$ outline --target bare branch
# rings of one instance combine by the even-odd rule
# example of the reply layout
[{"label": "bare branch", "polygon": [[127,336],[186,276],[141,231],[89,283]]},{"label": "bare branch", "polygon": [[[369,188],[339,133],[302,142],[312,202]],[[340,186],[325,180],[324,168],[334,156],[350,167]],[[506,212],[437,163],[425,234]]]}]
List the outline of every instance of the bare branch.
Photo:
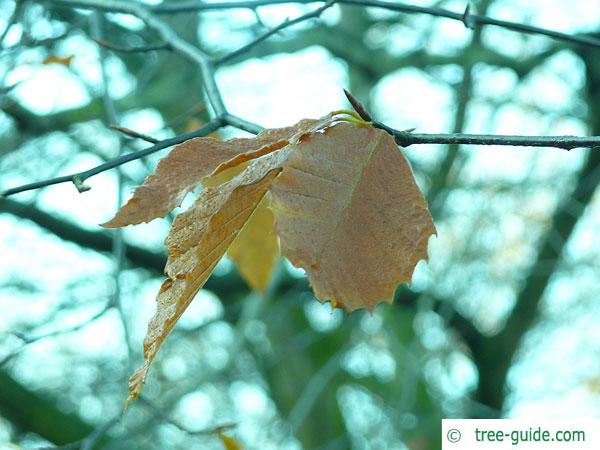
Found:
[{"label": "bare branch", "polygon": [[600,136],[581,137],[568,135],[550,136],[504,135],[472,134],[453,133],[447,134],[438,134],[414,133],[407,131],[400,131],[387,126],[379,122],[373,122],[373,126],[383,129],[394,136],[397,143],[403,147],[420,144],[459,144],[482,145],[518,146],[535,147],[548,147],[569,150],[577,148],[600,147]]},{"label": "bare branch", "polygon": [[[397,130],[379,122],[373,121],[373,126],[383,129],[394,136],[398,145],[404,147],[421,144],[456,144],[549,147],[570,150],[576,148],[600,147],[600,136],[583,137],[566,135],[558,136],[495,135],[454,133],[446,134],[426,134]],[[22,192],[41,188],[71,181],[80,192],[88,191],[90,187],[84,184],[85,180],[93,176],[124,164],[131,161],[142,158],[163,149],[196,137],[204,136],[227,124],[255,134],[261,131],[262,127],[232,115],[228,114],[223,118],[211,121],[199,130],[161,141],[149,148],[127,154],[82,172],[24,185],[0,192],[0,196],[7,197]]]},{"label": "bare branch", "polygon": [[231,114],[227,114],[224,119],[227,124],[234,127],[252,134],[257,134],[265,129],[259,125],[253,123]]},{"label": "bare branch", "polygon": [[137,53],[154,51],[163,50],[172,50],[168,43],[146,45],[142,46],[132,47],[127,47],[117,46],[102,39],[93,39],[97,44],[107,49],[118,52],[129,53]]},{"label": "bare branch", "polygon": [[[540,27],[504,20],[496,19],[485,16],[462,12],[454,12],[443,8],[419,6],[395,2],[390,2],[375,0],[338,0],[337,3],[344,4],[373,7],[394,11],[412,14],[425,14],[468,23],[469,28],[479,25],[492,25],[518,32],[543,35],[562,41],[578,44],[600,47],[600,40],[591,36],[569,34]],[[263,6],[292,3],[306,4],[319,2],[324,0],[258,0],[206,3],[202,0],[190,0],[173,3],[164,3],[151,7],[152,11],[158,14],[175,13],[195,11],[221,10],[238,8],[251,9]]]},{"label": "bare branch", "polygon": [[298,17],[292,20],[287,19],[277,26],[270,29],[265,32],[252,41],[236,50],[217,59],[216,63],[219,64],[230,61],[240,55],[246,52],[259,43],[282,30],[294,25],[313,18],[318,18],[327,9],[334,5],[337,0],[327,0],[327,2],[322,6],[315,10]]},{"label": "bare branch", "polygon": [[152,137],[121,126],[112,123],[109,127],[129,137],[140,139],[151,143],[156,144],[161,141]]},{"label": "bare branch", "polygon": [[101,317],[112,308],[112,302],[109,300],[102,309],[84,321],[69,327],[58,329],[44,334],[29,336],[19,332],[8,332],[8,334],[14,335],[22,341],[22,345],[6,355],[0,361],[0,368],[2,367],[15,357],[30,344],[46,339],[78,331],[86,327],[94,322]]},{"label": "bare branch", "polygon": [[[520,146],[535,147],[549,147],[570,150],[576,148],[600,147],[600,136],[594,136],[584,137],[568,135],[551,136],[525,135],[505,135],[471,134],[456,133],[442,134],[412,133],[413,129],[405,130],[398,130],[374,120],[370,122],[374,127],[382,129],[394,136],[397,144],[403,147],[419,144],[448,144],[457,145],[461,144],[482,145]],[[344,89],[346,96],[361,117],[371,117],[370,113],[363,106],[353,95]]]},{"label": "bare branch", "polygon": [[[123,305],[122,298],[121,275],[123,270],[125,259],[125,245],[122,229],[117,229],[112,231],[112,260],[114,264],[113,270],[114,286],[114,291],[111,300],[111,304],[115,305],[122,323],[124,343],[128,353],[128,361],[131,361],[131,335]],[[101,47],[99,52],[101,75],[103,90],[102,94],[105,112],[105,122],[118,124],[118,113],[109,89],[108,74],[106,68],[106,62],[107,50]],[[104,19],[103,14],[99,11],[95,11],[91,18],[91,34],[97,39],[101,40],[104,36],[104,32],[103,23]],[[120,169],[117,169],[117,178],[116,182],[117,192],[117,207],[120,207],[122,203],[122,173]],[[124,149],[122,138],[119,136],[118,153],[117,157],[122,155]],[[88,448],[93,448],[94,442]],[[88,447],[82,445],[82,449]]]},{"label": "bare branch", "polygon": [[217,86],[214,74],[214,63],[212,57],[204,52],[199,48],[182,39],[169,25],[156,17],[147,7],[140,3],[115,0],[41,0],[48,2],[78,8],[90,9],[109,12],[116,12],[133,15],[146,23],[146,25],[156,31],[162,39],[174,51],[193,62],[199,66],[207,97],[217,117],[221,116],[227,112]]},{"label": "bare branch", "polygon": [[168,139],[162,141],[146,149],[126,154],[88,170],[47,180],[32,183],[9,189],[0,193],[0,196],[5,197],[22,192],[41,188],[56,184],[68,182],[72,182],[79,191],[89,190],[89,186],[82,184],[86,179],[134,160],[140,159],[158,151],[181,143],[190,139],[207,135],[221,127],[224,122],[220,119],[215,119],[196,131],[184,134]]}]

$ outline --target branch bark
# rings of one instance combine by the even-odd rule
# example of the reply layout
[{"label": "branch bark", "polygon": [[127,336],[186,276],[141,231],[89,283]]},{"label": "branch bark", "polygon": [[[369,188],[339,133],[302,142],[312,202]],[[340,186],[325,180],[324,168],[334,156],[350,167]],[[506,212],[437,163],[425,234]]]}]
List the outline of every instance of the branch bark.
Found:
[{"label": "branch bark", "polygon": [[[584,35],[573,35],[535,26],[504,20],[495,19],[484,15],[470,14],[468,9],[462,12],[454,12],[443,8],[418,6],[404,3],[373,0],[339,0],[338,3],[351,5],[373,7],[410,14],[424,14],[458,21],[463,23],[469,28],[485,25],[497,26],[514,31],[529,34],[537,34],[572,43],[596,47],[600,47],[600,39]],[[215,2],[207,3],[202,0],[190,0],[174,3],[161,4],[150,8],[156,14],[171,14],[185,12],[233,9],[238,8],[253,9],[262,6],[292,3],[308,4],[321,2],[326,0],[256,0],[224,2]],[[68,3],[89,3],[82,1],[68,1]],[[67,3],[67,0],[62,0],[61,3]]]}]

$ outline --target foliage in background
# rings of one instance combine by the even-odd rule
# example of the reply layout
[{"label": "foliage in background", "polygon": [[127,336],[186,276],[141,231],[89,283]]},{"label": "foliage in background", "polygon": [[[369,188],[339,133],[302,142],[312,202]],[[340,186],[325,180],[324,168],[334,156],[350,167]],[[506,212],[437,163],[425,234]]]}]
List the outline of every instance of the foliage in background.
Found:
[{"label": "foliage in background", "polygon": [[[257,6],[175,1],[155,4],[82,1],[0,1],[1,189],[60,176],[85,194],[64,183],[1,200],[0,357],[0,439],[31,448],[79,442],[69,448],[221,448],[229,435],[246,448],[322,449],[438,448],[440,417],[554,416],[579,414],[598,417],[600,337],[598,333],[598,251],[600,151],[475,147],[455,144],[410,146],[407,153],[436,220],[439,237],[432,241],[431,264],[417,266],[412,288],[397,289],[393,305],[380,305],[372,315],[358,312],[346,317],[315,302],[305,277],[280,260],[264,295],[251,292],[228,260],[220,264],[166,341],[141,399],[119,421],[126,381],[141,345],[166,258],[160,237],[167,233],[169,219],[108,234],[96,226],[153,170],[159,150],[218,131],[220,139],[232,136],[233,127],[256,134],[262,126],[277,127],[345,106],[340,87],[348,87],[380,121],[399,130],[417,126],[415,133],[485,133],[583,136],[600,134],[600,70],[596,35],[519,34],[506,27],[483,26],[491,16],[559,26],[570,32],[596,30],[600,21],[593,1],[544,3],[478,1],[466,15],[456,2],[430,2],[457,13],[436,16],[406,14],[400,7],[363,8],[375,1]],[[72,7],[103,3],[101,13]],[[109,124],[136,131],[126,136]]]}]

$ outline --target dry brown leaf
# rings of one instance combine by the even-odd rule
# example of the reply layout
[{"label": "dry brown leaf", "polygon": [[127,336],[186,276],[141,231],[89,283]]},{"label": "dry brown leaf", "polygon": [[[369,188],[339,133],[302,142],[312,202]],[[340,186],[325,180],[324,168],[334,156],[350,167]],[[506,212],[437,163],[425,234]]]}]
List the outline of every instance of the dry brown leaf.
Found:
[{"label": "dry brown leaf", "polygon": [[[214,170],[213,175],[214,175],[243,163],[247,161],[261,156],[291,143],[297,143],[305,136],[326,128],[330,126],[334,121],[332,112],[318,120],[312,119],[304,119],[300,121],[292,127],[295,131],[283,141],[274,142],[272,146],[266,146],[254,151],[243,153],[221,164]],[[279,129],[265,130],[263,133],[275,132]]]},{"label": "dry brown leaf", "polygon": [[363,307],[371,310],[381,301],[391,302],[395,288],[400,283],[410,283],[415,265],[422,259],[427,259],[428,238],[436,232],[426,201],[416,184],[409,163],[390,135],[379,129],[347,123],[339,123],[321,133],[315,133],[294,146],[282,173],[271,186],[277,233],[281,239],[282,252],[294,265],[305,269],[317,298],[321,301],[331,300],[334,306],[342,306],[349,311]]},{"label": "dry brown leaf", "polygon": [[[334,306],[343,306],[349,311],[363,307],[372,310],[381,300],[391,302],[396,284],[410,281],[418,260],[427,259],[428,238],[435,230],[425,199],[416,184],[408,162],[388,133],[364,124],[343,122],[335,126],[337,111],[319,120],[304,120],[291,127],[264,131],[253,139],[234,139],[224,142],[209,138],[199,138],[179,145],[159,163],[156,172],[137,188],[133,197],[106,226],[112,227],[148,221],[164,215],[180,204],[186,194],[202,183],[204,188],[193,205],[177,217],[166,240],[168,259],[165,270],[168,277],[157,294],[157,310],[149,325],[144,344],[144,363],[130,378],[130,400],[138,396],[143,387],[149,367],[174,325],[206,281],[223,255],[228,252],[252,287],[261,290],[266,288],[278,250],[278,239],[273,231],[274,218],[284,253],[295,266],[305,268],[318,300],[331,300]],[[268,206],[271,190],[273,212]],[[360,122],[355,114],[349,121]]]},{"label": "dry brown leaf", "polygon": [[274,216],[272,211],[268,206],[270,202],[270,197],[266,195],[228,250],[228,255],[235,263],[244,279],[253,290],[264,291],[268,286],[279,252],[279,241],[274,229]]},{"label": "dry brown leaf", "polygon": [[232,437],[226,435],[222,432],[219,432],[218,436],[221,441],[223,445],[225,450],[242,450],[243,448],[239,442],[235,439]]},{"label": "dry brown leaf", "polygon": [[[245,281],[253,290],[264,291],[267,287],[279,253],[279,245],[278,238],[274,230],[274,216],[268,205],[270,205],[270,198],[267,194],[247,223],[233,242],[228,252],[228,256],[233,260]],[[246,169],[250,162],[246,161],[236,166],[227,169],[212,176],[205,178],[202,182],[202,186],[217,186],[231,179]]]},{"label": "dry brown leaf", "polygon": [[50,55],[44,59],[42,63],[45,65],[56,64],[63,65],[67,67],[69,67],[71,63],[74,58],[74,55],[70,55],[63,57],[55,55]]},{"label": "dry brown leaf", "polygon": [[178,145],[164,158],[158,164],[155,173],[146,178],[143,184],[137,187],[132,197],[117,213],[114,218],[101,226],[113,228],[150,221],[156,218],[164,216],[181,204],[186,195],[198,186],[203,178],[284,147],[291,141],[295,141],[318,127],[323,128],[331,124],[331,115],[319,120],[302,120],[292,127],[265,130],[254,138],[239,138],[221,141],[208,137],[195,138]]},{"label": "dry brown leaf", "polygon": [[147,335],[144,341],[144,364],[134,372],[129,382],[130,395],[129,400],[136,398],[142,390],[148,370],[162,343],[199,290],[204,284],[221,258],[250,217],[265,194],[269,185],[281,170],[281,165],[289,155],[289,148],[285,148],[252,162],[245,171],[231,180],[217,187],[208,187],[203,190],[194,204],[183,213],[177,216],[166,240],[168,259],[165,271],[168,277],[162,285],[157,296],[157,311],[149,323]]}]

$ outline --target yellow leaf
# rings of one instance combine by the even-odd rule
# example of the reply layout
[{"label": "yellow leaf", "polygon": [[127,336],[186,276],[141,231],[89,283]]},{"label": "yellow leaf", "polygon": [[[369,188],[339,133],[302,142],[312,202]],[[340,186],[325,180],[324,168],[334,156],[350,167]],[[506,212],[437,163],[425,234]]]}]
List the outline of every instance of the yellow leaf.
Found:
[{"label": "yellow leaf", "polygon": [[213,175],[204,178],[201,183],[203,187],[213,187],[218,186],[224,183],[229,181],[241,173],[247,168],[251,161],[247,161],[233,167],[228,168]]},{"label": "yellow leaf", "polygon": [[305,269],[316,296],[321,301],[331,300],[333,306],[341,306],[350,311],[363,307],[371,310],[381,301],[391,302],[395,288],[400,283],[410,283],[415,266],[420,259],[427,259],[428,238],[436,232],[426,201],[416,184],[408,162],[391,135],[380,129],[348,123],[339,123],[321,133],[312,134],[300,143],[293,145],[291,155],[283,166],[283,171],[270,188],[273,198],[272,204],[283,253],[294,265]]},{"label": "yellow leaf", "polygon": [[195,117],[191,117],[186,123],[184,131],[187,133],[193,132],[193,131],[197,130],[207,124]]},{"label": "yellow leaf", "polygon": [[229,257],[235,262],[242,276],[253,290],[263,291],[267,288],[279,251],[279,245],[277,236],[274,230],[274,218],[273,213],[269,207],[270,198],[265,196],[253,214],[232,244],[228,252]]},{"label": "yellow leaf", "polygon": [[74,55],[70,55],[63,57],[55,55],[50,55],[43,60],[43,64],[45,65],[56,64],[65,65],[63,66],[69,67],[74,57]]},{"label": "yellow leaf", "polygon": [[233,438],[228,436],[221,432],[218,435],[223,445],[225,450],[243,450],[242,446],[238,442],[238,441]]},{"label": "yellow leaf", "polygon": [[[267,287],[279,253],[279,242],[274,230],[274,216],[268,206],[270,202],[270,197],[266,196],[261,203],[232,244],[227,255],[233,260],[245,281],[253,290],[264,291]],[[205,178],[202,182],[202,186],[217,186],[231,179],[243,171],[247,166],[249,162],[244,162],[236,166],[227,169],[212,176]]]},{"label": "yellow leaf", "polygon": [[156,355],[162,343],[199,290],[204,284],[221,258],[252,214],[265,194],[269,185],[281,170],[281,165],[289,155],[289,149],[285,148],[253,161],[244,172],[227,182],[217,187],[208,187],[203,190],[194,204],[187,210],[176,217],[166,240],[168,258],[165,270],[168,277],[162,285],[157,296],[157,310],[150,322],[144,344],[144,364],[131,375],[129,383],[130,396],[128,401],[136,398],[143,388],[149,367]]},{"label": "yellow leaf", "polygon": [[143,184],[137,187],[131,199],[121,207],[114,218],[101,226],[113,228],[150,221],[156,218],[164,216],[181,204],[186,195],[197,187],[204,177],[217,173],[286,146],[290,140],[296,140],[319,124],[322,128],[331,124],[331,117],[320,120],[304,120],[291,127],[266,130],[253,138],[239,138],[222,141],[209,137],[195,138],[178,145],[164,158],[159,162],[155,173],[146,178]]}]

